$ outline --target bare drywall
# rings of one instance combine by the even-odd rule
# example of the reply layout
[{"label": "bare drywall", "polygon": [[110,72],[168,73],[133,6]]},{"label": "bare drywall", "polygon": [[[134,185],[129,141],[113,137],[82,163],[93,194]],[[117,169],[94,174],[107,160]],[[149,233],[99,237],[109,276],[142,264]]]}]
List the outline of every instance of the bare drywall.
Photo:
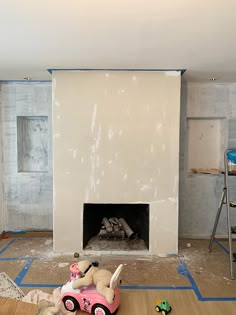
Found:
[{"label": "bare drywall", "polygon": [[59,251],[82,251],[83,203],[150,203],[150,254],[168,254],[177,253],[178,247],[178,212],[179,134],[180,82],[180,72],[174,72],[85,71],[64,72],[56,71],[53,75],[53,148],[54,170],[54,250]]},{"label": "bare drywall", "polygon": [[[1,84],[1,117],[3,174],[2,180],[4,191],[3,200],[4,230],[45,230],[52,229],[52,163],[51,150],[52,144],[51,135],[52,131],[51,122],[51,82],[34,82],[30,83],[8,82]],[[20,117],[39,119],[45,119],[47,116],[47,128],[42,128],[37,124],[31,125],[31,129],[24,124],[24,128],[21,129],[17,128],[17,122]],[[47,164],[45,169],[41,170],[41,158],[42,150],[47,157]],[[21,165],[20,161],[27,162],[27,168],[24,163]],[[24,154],[21,154],[21,148],[24,147]],[[48,135],[45,137],[45,129]],[[47,144],[45,146],[45,138]]]},{"label": "bare drywall", "polygon": [[[191,174],[189,168],[189,143],[188,120],[198,120],[206,123],[211,120],[220,122],[221,128],[219,125],[215,133],[214,146],[215,151],[217,147],[216,158],[213,162],[212,150],[209,146],[209,153],[205,145],[203,150],[198,150],[195,146],[199,145],[197,141],[191,143],[190,146],[195,148],[195,159],[198,163],[197,167],[209,167],[223,166],[224,150],[229,146],[236,146],[236,84],[194,83],[182,84],[181,105],[181,120],[180,143],[180,205],[179,232],[180,236],[199,236],[208,237],[212,231],[214,222],[224,185],[223,175],[211,175]],[[217,235],[227,235],[227,229],[226,210],[223,208],[217,231]],[[236,200],[236,177],[230,177],[230,198]],[[235,211],[231,211],[232,225],[236,225],[236,216]],[[200,135],[207,130],[203,128],[202,130],[198,130],[198,134]],[[212,166],[208,163],[212,160]],[[204,155],[206,155],[206,159],[204,161]],[[207,161],[208,164],[203,164]]]},{"label": "bare drywall", "polygon": [[223,165],[221,165],[222,160],[221,153],[221,135],[224,130],[225,119],[221,119],[217,118],[209,119],[206,118],[202,119],[201,118],[193,119],[189,118],[187,121],[188,139],[188,170],[190,171],[194,168],[212,168],[221,169]]}]

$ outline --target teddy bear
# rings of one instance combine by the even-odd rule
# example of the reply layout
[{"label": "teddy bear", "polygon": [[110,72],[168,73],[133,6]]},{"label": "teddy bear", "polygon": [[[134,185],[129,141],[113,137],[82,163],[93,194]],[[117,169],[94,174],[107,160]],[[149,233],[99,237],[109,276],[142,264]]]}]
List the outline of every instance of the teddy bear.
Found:
[{"label": "teddy bear", "polygon": [[98,263],[92,263],[86,260],[84,260],[79,262],[77,267],[79,270],[79,278],[78,278],[74,280],[72,285],[73,289],[78,289],[84,286],[88,286],[92,284],[96,285],[96,288],[99,293],[104,296],[109,304],[113,304],[114,294],[114,289],[109,287],[110,281],[112,277],[112,273],[110,271],[103,269],[98,268]]},{"label": "teddy bear", "polygon": [[50,302],[46,300],[40,300],[38,304],[38,308],[37,315],[54,315],[59,314],[60,307],[58,304],[57,306]]}]

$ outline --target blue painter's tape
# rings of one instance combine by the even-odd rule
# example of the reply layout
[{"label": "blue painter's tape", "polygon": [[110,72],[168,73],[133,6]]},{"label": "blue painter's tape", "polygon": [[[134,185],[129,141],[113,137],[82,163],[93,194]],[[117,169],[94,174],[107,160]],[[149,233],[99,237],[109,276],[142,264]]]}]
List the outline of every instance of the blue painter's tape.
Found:
[{"label": "blue painter's tape", "polygon": [[0,80],[0,83],[7,83],[7,84],[11,83],[15,84],[13,83],[19,83],[28,84],[28,85],[32,83],[51,83],[51,80],[27,80],[29,81],[25,80]]},{"label": "blue painter's tape", "polygon": [[17,242],[19,239],[19,241],[26,240],[46,240],[51,238],[52,240],[52,237],[35,237],[31,238],[27,237],[18,237],[16,238]]},{"label": "blue painter's tape", "polygon": [[218,301],[216,302],[221,301],[236,301],[236,297],[203,297],[202,300],[203,302],[214,301]]},{"label": "blue painter's tape", "polygon": [[16,280],[14,280],[17,285],[20,285],[25,276],[29,269],[33,261],[32,257],[31,259],[30,257],[24,267],[15,279]]},{"label": "blue painter's tape", "polygon": [[193,278],[187,267],[181,258],[179,258],[180,264],[178,267],[178,270],[179,274],[180,274],[187,277],[190,282],[195,293],[199,301],[202,301],[203,298]]},{"label": "blue painter's tape", "polygon": [[217,245],[227,254],[229,254],[229,250],[225,247],[217,240],[216,239],[214,240]]},{"label": "blue painter's tape", "polygon": [[190,286],[138,286],[126,285],[122,285],[118,287],[121,289],[139,290],[191,290],[194,289]]},{"label": "blue painter's tape", "polygon": [[79,68],[57,68],[46,69],[51,74],[56,71],[117,71],[115,72],[122,71],[120,72],[125,71],[136,72],[140,71],[151,72],[159,71],[160,72],[177,71],[181,71],[181,75],[183,75],[187,69],[118,69],[110,68],[112,69],[106,68],[95,69],[87,68],[83,68],[85,69]]},{"label": "blue painter's tape", "polygon": [[188,270],[186,265],[185,264],[181,258],[180,260],[180,264],[178,268],[178,272],[182,275],[187,276],[197,297],[199,301],[205,302],[210,301],[236,301],[236,297],[203,297],[200,292],[191,274]]},{"label": "blue painter's tape", "polygon": [[44,288],[57,288],[63,286],[60,284],[34,284],[36,283],[32,284],[31,283],[23,284],[22,283],[17,285],[20,287],[33,288],[39,288],[37,287]]},{"label": "blue painter's tape", "polygon": [[13,244],[16,240],[17,239],[15,239],[11,240],[1,251],[0,249],[0,255]]},{"label": "blue painter's tape", "polygon": [[29,259],[29,257],[25,258],[27,257],[24,258],[14,257],[12,258],[0,258],[0,261],[21,261],[19,260],[23,261],[25,260],[28,261]]}]

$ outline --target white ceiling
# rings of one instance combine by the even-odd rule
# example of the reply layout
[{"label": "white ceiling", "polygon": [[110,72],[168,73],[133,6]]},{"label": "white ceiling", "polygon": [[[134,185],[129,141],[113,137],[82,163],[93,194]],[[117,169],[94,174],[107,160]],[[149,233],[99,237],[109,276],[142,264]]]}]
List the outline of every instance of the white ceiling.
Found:
[{"label": "white ceiling", "polygon": [[18,80],[28,76],[36,80],[52,79],[47,69],[73,69],[84,68],[97,69],[102,68],[111,69],[187,69],[183,77],[190,81],[204,81],[214,76],[221,82],[236,82],[236,0],[105,0],[0,0],[0,80]]}]

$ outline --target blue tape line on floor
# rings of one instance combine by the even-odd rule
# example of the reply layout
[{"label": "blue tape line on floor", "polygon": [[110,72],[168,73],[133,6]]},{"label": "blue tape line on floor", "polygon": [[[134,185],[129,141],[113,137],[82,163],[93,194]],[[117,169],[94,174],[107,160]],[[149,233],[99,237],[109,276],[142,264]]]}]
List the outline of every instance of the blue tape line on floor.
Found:
[{"label": "blue tape line on floor", "polygon": [[22,283],[17,285],[20,287],[33,288],[57,288],[63,286],[60,284],[34,284],[36,283],[32,284],[31,283],[23,284]]},{"label": "blue tape line on floor", "polygon": [[186,265],[185,264],[181,258],[180,260],[180,264],[178,270],[181,275],[187,276],[197,297],[199,301],[203,302],[212,301],[232,301],[236,301],[236,297],[203,297],[200,292],[197,285],[194,280]]},{"label": "blue tape line on floor", "polygon": [[30,258],[27,263],[26,263],[24,267],[15,279],[16,280],[14,280],[17,285],[20,285],[22,281],[29,269],[33,261],[33,260],[34,259]]},{"label": "blue tape line on floor", "polygon": [[22,258],[17,257],[13,258],[0,258],[0,261],[18,261],[19,260],[20,261],[25,260],[25,261],[29,260],[29,256],[28,258]]},{"label": "blue tape line on floor", "polygon": [[217,240],[216,239],[214,240],[217,245],[226,253],[229,254],[229,250],[225,247]]},{"label": "blue tape line on floor", "polygon": [[187,268],[187,267],[181,258],[178,260],[180,260],[180,264],[178,268],[179,275],[180,274],[186,276],[190,282],[192,286],[192,288],[194,291],[198,299],[198,300],[202,301],[202,296],[193,278],[191,274]]},{"label": "blue tape line on floor", "polygon": [[15,239],[11,240],[1,251],[0,249],[0,255],[13,244],[16,240],[17,239]]},{"label": "blue tape line on floor", "polygon": [[194,289],[190,286],[138,286],[126,285],[122,285],[118,287],[121,289],[139,290],[191,290]]}]

